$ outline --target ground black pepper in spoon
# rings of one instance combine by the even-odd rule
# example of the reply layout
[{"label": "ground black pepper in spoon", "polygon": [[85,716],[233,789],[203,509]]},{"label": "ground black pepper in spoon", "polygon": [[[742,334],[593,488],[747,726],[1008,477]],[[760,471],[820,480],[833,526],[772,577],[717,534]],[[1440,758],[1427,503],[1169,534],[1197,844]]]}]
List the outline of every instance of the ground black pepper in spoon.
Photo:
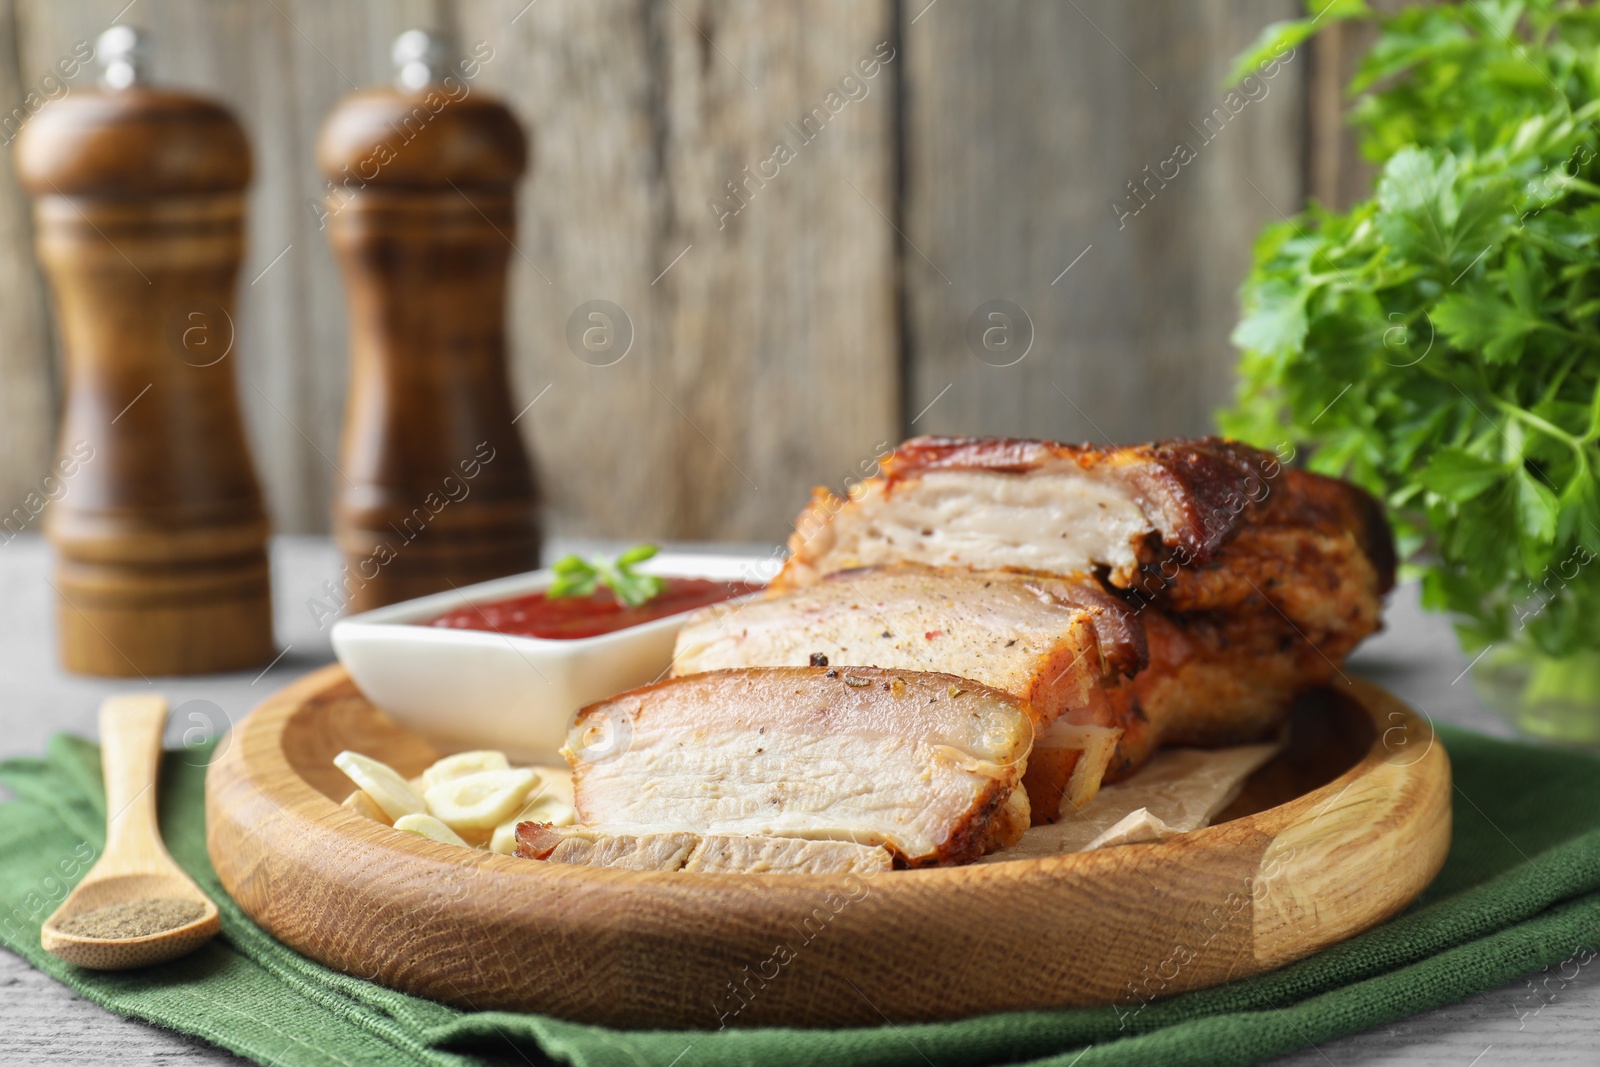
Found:
[{"label": "ground black pepper in spoon", "polygon": [[194,950],[221,930],[217,907],[175,863],[162,842],[157,821],[156,786],[167,707],[162,697],[142,695],[111,697],[100,708],[100,729],[108,818],[106,847],[93,868],[45,923],[40,934],[43,948],[68,962],[92,969],[127,969],[164,962]]}]

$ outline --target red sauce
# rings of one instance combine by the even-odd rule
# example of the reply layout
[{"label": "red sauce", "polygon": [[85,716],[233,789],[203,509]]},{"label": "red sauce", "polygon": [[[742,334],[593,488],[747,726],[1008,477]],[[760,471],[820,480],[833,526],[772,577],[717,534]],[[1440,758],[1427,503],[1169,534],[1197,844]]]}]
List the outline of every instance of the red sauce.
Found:
[{"label": "red sauce", "polygon": [[663,592],[639,607],[630,608],[617,601],[611,590],[601,587],[588,597],[549,598],[542,592],[452,610],[422,625],[475,630],[548,639],[581,639],[606,634],[761,590],[761,584],[696,578],[668,577]]}]

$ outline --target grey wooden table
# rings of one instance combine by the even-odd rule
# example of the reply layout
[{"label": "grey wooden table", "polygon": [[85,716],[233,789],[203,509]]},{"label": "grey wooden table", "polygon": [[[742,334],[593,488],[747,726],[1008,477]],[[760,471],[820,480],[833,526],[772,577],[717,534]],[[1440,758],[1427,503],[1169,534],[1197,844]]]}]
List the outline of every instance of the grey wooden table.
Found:
[{"label": "grey wooden table", "polygon": [[[1589,965],[1556,993],[1545,989],[1538,974],[1466,1001],[1273,1061],[1279,1067],[1361,1064],[1413,1064],[1434,1067],[1487,1067],[1497,1064],[1593,1065],[1600,1062],[1600,966]],[[145,687],[143,682],[97,680],[65,675],[55,663],[47,549],[37,538],[21,536],[0,548],[0,756],[39,753],[53,731],[94,734],[97,705],[109,693]],[[0,1064],[96,1064],[240,1062],[213,1046],[111,1015],[33,970],[12,953],[0,951]],[[284,537],[273,545],[277,635],[284,654],[265,672],[156,681],[175,709],[168,743],[224,730],[269,693],[332,657],[326,629],[319,627],[307,601],[323,597],[322,583],[337,576],[338,559],[327,540]],[[1358,652],[1352,665],[1434,718],[1506,737],[1511,732],[1478,701],[1463,673],[1466,663],[1443,622],[1419,611],[1413,589],[1401,588],[1391,600],[1387,629]]]}]

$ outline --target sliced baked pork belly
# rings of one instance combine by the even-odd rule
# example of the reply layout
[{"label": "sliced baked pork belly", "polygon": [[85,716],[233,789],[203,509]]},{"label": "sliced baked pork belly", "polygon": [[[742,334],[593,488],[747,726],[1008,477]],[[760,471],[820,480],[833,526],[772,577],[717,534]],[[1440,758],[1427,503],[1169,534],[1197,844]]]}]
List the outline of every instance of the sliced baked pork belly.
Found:
[{"label": "sliced baked pork belly", "polygon": [[558,827],[530,822],[519,825],[517,855],[541,861],[642,870],[754,874],[766,873],[839,874],[871,874],[892,868],[892,857],[886,848],[845,841],[729,835],[701,836],[689,833],[615,834],[589,827]]},{"label": "sliced baked pork belly", "polygon": [[1034,823],[1055,821],[1064,798],[1079,807],[1095,795],[1121,728],[1107,702],[1106,691],[1145,665],[1144,631],[1129,609],[1091,578],[1065,579],[898,564],[879,568],[834,572],[819,583],[773,598],[706,609],[693,615],[678,635],[673,672],[682,675],[734,667],[781,666],[863,666],[953,674],[1013,695],[1032,706],[1040,728],[1024,779]]},{"label": "sliced baked pork belly", "polygon": [[830,572],[903,561],[986,570],[1003,569],[1059,575],[1096,573],[1138,605],[1149,603],[1174,611],[1231,611],[1252,605],[1277,609],[1313,643],[1333,642],[1345,651],[1377,627],[1382,595],[1392,586],[1395,562],[1391,535],[1376,500],[1347,483],[1283,466],[1273,454],[1219,438],[1177,439],[1145,445],[1106,448],[1014,439],[921,437],[903,443],[882,465],[882,475],[855,486],[847,500],[819,489],[790,537],[790,559],[773,585],[777,591],[812,584]]},{"label": "sliced baked pork belly", "polygon": [[[826,584],[827,576],[898,563],[1064,577],[1092,574],[1135,615],[1145,634],[1149,664],[1128,679],[1103,679],[1104,701],[1068,705],[1056,722],[1113,727],[1122,731],[1105,779],[1120,780],[1138,768],[1161,743],[1224,744],[1260,739],[1274,730],[1297,693],[1337,676],[1344,657],[1380,625],[1383,594],[1393,585],[1395,560],[1391,535],[1378,503],[1354,485],[1285,467],[1270,453],[1213,437],[1110,449],[1011,439],[917,438],[904,443],[882,465],[882,475],[854,487],[847,500],[819,489],[790,537],[790,559],[771,589],[775,597]],[[1065,750],[1042,743],[1032,762],[1035,778],[1044,773],[1045,752]],[[929,660],[930,668],[961,673],[966,666]]]},{"label": "sliced baked pork belly", "polygon": [[556,827],[543,823],[526,822],[518,825],[516,856],[556,863],[639,870],[677,871],[682,868],[701,840],[698,835],[686,832],[624,833],[613,834],[585,827]]},{"label": "sliced baked pork belly", "polygon": [[953,675],[856,667],[782,667],[721,670],[670,679],[590,705],[579,712],[564,751],[572,768],[579,823],[624,836],[670,832],[820,839],[884,846],[907,867],[968,862],[987,851],[1013,843],[1030,824],[1026,792],[1020,787],[1036,729],[1030,706],[1008,694]]},{"label": "sliced baked pork belly", "polygon": [[703,838],[684,866],[683,871],[694,873],[748,873],[871,874],[890,869],[894,860],[887,848],[845,841],[723,835],[711,835]]}]

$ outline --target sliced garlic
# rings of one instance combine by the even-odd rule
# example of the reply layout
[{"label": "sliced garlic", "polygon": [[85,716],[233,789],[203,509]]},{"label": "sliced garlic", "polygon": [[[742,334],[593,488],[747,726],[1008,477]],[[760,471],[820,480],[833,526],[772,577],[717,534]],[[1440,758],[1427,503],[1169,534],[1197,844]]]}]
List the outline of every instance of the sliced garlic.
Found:
[{"label": "sliced garlic", "polygon": [[503,752],[492,750],[474,750],[454,754],[438,760],[422,773],[423,790],[446,781],[484,771],[509,769],[509,762]]},{"label": "sliced garlic", "polygon": [[520,808],[537,780],[537,773],[530,768],[483,771],[439,783],[426,791],[425,798],[428,811],[455,830],[488,830],[503,822]]},{"label": "sliced garlic", "polygon": [[539,777],[539,787],[535,792],[535,797],[548,796],[560,799],[570,806],[575,804],[571,768],[564,767],[535,767]]},{"label": "sliced garlic", "polygon": [[545,794],[532,799],[516,817],[517,821],[529,821],[561,826],[573,825],[576,821],[576,812],[572,803],[558,796]]},{"label": "sliced garlic", "polygon": [[348,796],[341,806],[362,816],[387,825],[392,825],[392,820],[372,799],[365,791],[357,789]]},{"label": "sliced garlic", "polygon": [[517,844],[515,834],[519,820],[513,818],[495,828],[489,846],[491,852],[506,855],[513,855]]},{"label": "sliced garlic", "polygon": [[395,821],[394,828],[405,832],[414,833],[428,839],[444,843],[468,847],[467,843],[448,826],[430,814],[420,813],[404,815]]},{"label": "sliced garlic", "polygon": [[392,820],[411,814],[422,814],[428,811],[426,801],[394,769],[381,762],[356,752],[346,750],[334,757],[334,763]]}]

